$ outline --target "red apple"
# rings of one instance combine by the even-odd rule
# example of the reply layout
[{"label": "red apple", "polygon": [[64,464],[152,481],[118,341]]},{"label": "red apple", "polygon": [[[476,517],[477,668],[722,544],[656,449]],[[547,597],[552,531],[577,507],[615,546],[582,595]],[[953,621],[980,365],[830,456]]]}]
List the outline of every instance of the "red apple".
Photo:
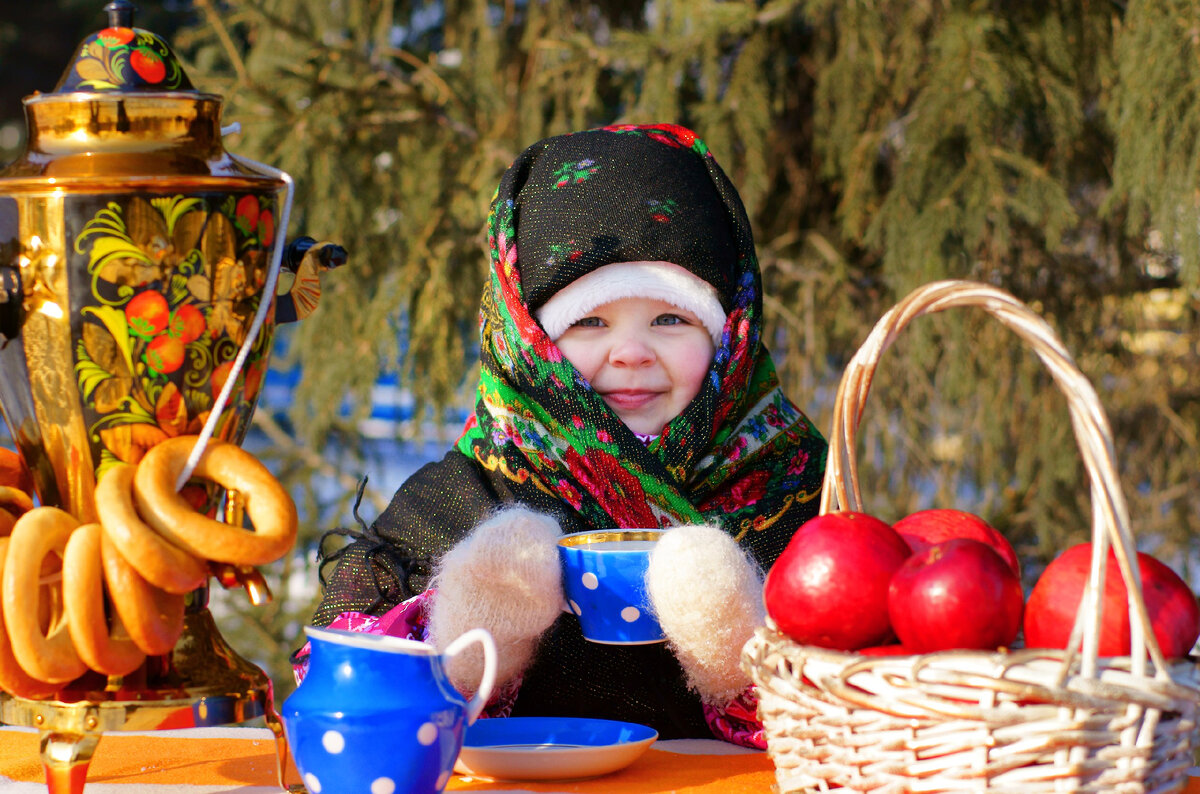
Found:
[{"label": "red apple", "polygon": [[875,656],[913,655],[913,651],[900,644],[888,644],[866,647],[856,650],[859,655]]},{"label": "red apple", "polygon": [[797,642],[840,650],[850,650],[884,643],[892,637],[887,608],[888,581],[910,553],[907,544],[888,524],[867,514],[842,511],[818,516],[802,525],[768,573],[764,587],[764,601],[767,611],[781,631]]},{"label": "red apple", "polygon": [[[1066,648],[1089,572],[1092,550],[1090,542],[1068,548],[1049,565],[1038,580],[1030,596],[1024,622],[1026,647]],[[1148,554],[1139,551],[1137,556],[1144,597],[1154,634],[1163,653],[1168,658],[1179,658],[1188,654],[1200,633],[1200,605],[1190,588],[1170,567]],[[1131,649],[1129,612],[1126,587],[1117,565],[1115,553],[1110,549],[1102,600],[1102,621],[1098,651],[1101,657],[1129,655]]]},{"label": "red apple", "polygon": [[915,555],[935,544],[955,538],[972,538],[992,546],[1010,565],[1019,578],[1021,574],[1019,558],[1011,544],[1000,532],[976,515],[959,510],[938,508],[915,512],[895,523],[893,527],[907,542]]},{"label": "red apple", "polygon": [[989,544],[970,538],[953,538],[914,554],[897,570],[890,583],[888,603],[892,625],[902,645],[915,653],[954,649],[989,650],[1012,644],[1020,630],[1024,598],[1020,580],[1009,564]]}]

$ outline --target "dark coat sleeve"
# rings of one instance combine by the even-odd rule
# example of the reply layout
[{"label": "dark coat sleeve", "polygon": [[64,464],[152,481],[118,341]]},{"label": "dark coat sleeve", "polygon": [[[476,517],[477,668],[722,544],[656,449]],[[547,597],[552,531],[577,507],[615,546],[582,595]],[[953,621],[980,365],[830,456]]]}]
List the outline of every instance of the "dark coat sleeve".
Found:
[{"label": "dark coat sleeve", "polygon": [[[453,449],[439,461],[428,463],[408,478],[395,493],[387,509],[369,526],[360,531],[341,529],[327,533],[322,540],[320,563],[323,594],[313,618],[314,625],[325,626],[346,610],[378,615],[425,589],[435,560],[510,495],[497,492],[473,461]],[[337,536],[347,536],[349,543],[326,551],[326,547],[337,543]]]},{"label": "dark coat sleeve", "polygon": [[426,464],[401,485],[384,512],[364,531],[341,529],[326,534],[321,547],[337,542],[337,536],[347,536],[349,543],[319,554],[323,589],[322,599],[314,614],[313,625],[326,626],[340,614],[349,610],[378,615],[427,588],[435,562],[494,510],[518,500],[529,507],[553,514],[566,532],[574,530],[572,517],[564,515],[559,501],[523,490],[518,498],[503,475],[489,471],[454,448],[441,460]]}]

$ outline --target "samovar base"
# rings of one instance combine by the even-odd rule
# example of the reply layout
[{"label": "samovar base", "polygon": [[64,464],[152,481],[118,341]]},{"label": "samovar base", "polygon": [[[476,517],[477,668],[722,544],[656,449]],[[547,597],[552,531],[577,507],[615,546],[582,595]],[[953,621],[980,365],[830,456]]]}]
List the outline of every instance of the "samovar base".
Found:
[{"label": "samovar base", "polygon": [[31,700],[0,693],[0,722],[40,730],[40,752],[49,794],[82,794],[92,756],[104,732],[164,730],[237,724],[261,717],[275,738],[278,781],[281,788],[291,792],[304,792],[302,784],[287,782],[290,760],[282,721],[275,707],[272,681],[262,670],[235,653],[220,634],[207,606],[187,612],[181,637],[170,654],[148,658],[142,668],[127,677],[107,677],[92,673],[68,685],[55,700]]}]

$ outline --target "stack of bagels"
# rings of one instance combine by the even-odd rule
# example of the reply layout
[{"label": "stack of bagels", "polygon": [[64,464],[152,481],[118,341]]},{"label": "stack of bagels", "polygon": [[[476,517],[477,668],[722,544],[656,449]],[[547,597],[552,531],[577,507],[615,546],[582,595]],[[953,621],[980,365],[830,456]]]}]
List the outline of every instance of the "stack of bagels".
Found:
[{"label": "stack of bagels", "polygon": [[139,669],[146,657],[170,653],[182,632],[186,594],[206,583],[211,562],[250,567],[281,559],[294,545],[298,521],[294,502],[274,476],[252,454],[229,442],[209,441],[193,471],[192,478],[217,484],[237,494],[254,529],[219,522],[198,511],[174,486],[199,438],[185,435],[157,443],[137,464],[117,463],[106,467],[95,490],[96,523],[83,523],[61,508],[33,505],[27,478],[6,477],[13,453],[0,449],[0,481],[0,503],[0,690],[34,700],[48,697],[89,670],[120,677]]}]

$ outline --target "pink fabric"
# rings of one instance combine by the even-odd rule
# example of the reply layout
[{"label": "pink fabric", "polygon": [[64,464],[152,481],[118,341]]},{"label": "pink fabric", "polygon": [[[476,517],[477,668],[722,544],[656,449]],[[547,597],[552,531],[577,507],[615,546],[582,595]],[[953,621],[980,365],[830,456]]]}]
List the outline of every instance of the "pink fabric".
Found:
[{"label": "pink fabric", "polygon": [[755,688],[751,685],[733,700],[721,708],[705,704],[703,708],[706,721],[715,738],[745,747],[762,750],[766,749],[766,742],[762,724],[757,715],[757,697]]},{"label": "pink fabric", "polygon": [[[355,611],[342,613],[329,624],[328,628],[391,636],[425,642],[428,634],[425,616],[425,610],[433,592],[428,590],[404,602],[378,617]],[[307,673],[311,643],[307,642],[296,654],[292,669],[298,685]]]}]

